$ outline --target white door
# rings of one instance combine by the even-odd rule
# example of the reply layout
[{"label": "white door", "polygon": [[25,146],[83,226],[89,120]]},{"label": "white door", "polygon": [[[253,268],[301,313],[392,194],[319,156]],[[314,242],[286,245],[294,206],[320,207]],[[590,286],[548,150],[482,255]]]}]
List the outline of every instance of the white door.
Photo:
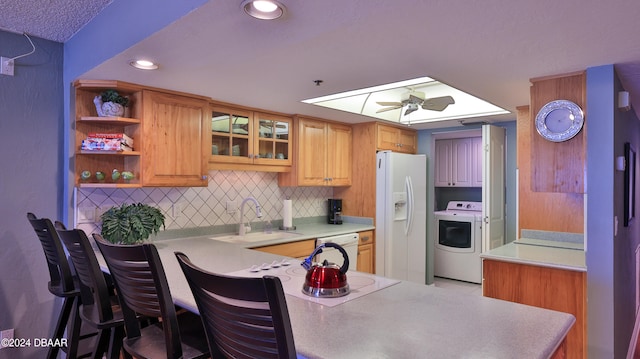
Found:
[{"label": "white door", "polygon": [[498,247],[504,244],[505,231],[505,129],[500,127],[489,125],[482,125],[483,137],[483,143],[482,147],[484,151],[483,162],[483,182],[482,193],[483,213],[482,236],[482,252]]}]

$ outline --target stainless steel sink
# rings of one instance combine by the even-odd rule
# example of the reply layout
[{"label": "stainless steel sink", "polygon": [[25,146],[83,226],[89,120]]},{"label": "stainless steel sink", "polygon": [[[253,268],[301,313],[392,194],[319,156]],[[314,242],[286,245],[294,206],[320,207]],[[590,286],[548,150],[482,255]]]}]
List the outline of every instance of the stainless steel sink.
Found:
[{"label": "stainless steel sink", "polygon": [[272,233],[256,232],[246,234],[242,236],[236,234],[230,235],[223,235],[211,237],[211,239],[227,242],[234,243],[249,243],[265,241],[274,240],[293,238],[301,235],[300,233],[280,231],[273,231]]}]

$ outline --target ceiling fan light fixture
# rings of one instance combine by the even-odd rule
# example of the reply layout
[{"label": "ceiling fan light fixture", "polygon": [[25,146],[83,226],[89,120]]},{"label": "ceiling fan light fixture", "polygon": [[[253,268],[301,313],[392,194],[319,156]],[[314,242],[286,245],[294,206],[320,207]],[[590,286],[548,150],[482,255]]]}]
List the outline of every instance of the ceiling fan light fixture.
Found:
[{"label": "ceiling fan light fixture", "polygon": [[279,18],[283,16],[285,11],[285,6],[278,1],[274,0],[245,0],[241,2],[241,6],[245,13],[255,18],[265,20],[273,20]]},{"label": "ceiling fan light fixture", "polygon": [[134,60],[130,62],[130,65],[136,68],[146,70],[153,70],[158,69],[159,66],[155,63],[149,60],[139,59],[141,60]]},{"label": "ceiling fan light fixture", "polygon": [[427,76],[338,93],[302,100],[305,103],[371,117],[381,120],[412,125],[421,123],[457,120],[476,117],[484,117],[507,114],[509,111]]}]

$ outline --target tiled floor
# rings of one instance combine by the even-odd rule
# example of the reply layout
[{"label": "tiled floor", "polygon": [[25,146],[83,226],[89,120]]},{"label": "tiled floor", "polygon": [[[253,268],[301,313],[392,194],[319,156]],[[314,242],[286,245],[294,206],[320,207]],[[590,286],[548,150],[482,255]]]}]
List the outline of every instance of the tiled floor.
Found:
[{"label": "tiled floor", "polygon": [[434,277],[434,285],[437,287],[449,289],[475,295],[482,296],[482,288],[480,284],[478,284],[461,281],[437,277]]}]

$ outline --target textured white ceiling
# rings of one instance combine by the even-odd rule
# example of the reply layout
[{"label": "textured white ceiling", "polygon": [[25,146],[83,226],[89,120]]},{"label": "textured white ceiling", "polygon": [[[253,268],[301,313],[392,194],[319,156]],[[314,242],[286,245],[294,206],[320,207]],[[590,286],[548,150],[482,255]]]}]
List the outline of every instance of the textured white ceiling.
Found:
[{"label": "textured white ceiling", "polygon": [[21,33],[27,33],[42,38],[62,43],[69,39],[98,13],[113,1],[111,0],[0,0],[0,29]]},{"label": "textured white ceiling", "polygon": [[[251,19],[240,10],[240,0],[211,0],[199,8],[84,74],[84,78],[109,78],[204,95],[222,101],[287,113],[295,113],[348,122],[369,122],[372,118],[300,103],[304,99],[418,77],[429,76],[509,110],[512,114],[487,118],[491,121],[515,120],[515,107],[529,104],[529,79],[573,72],[600,65],[615,64],[624,86],[629,91],[635,109],[640,108],[640,45],[636,23],[640,17],[640,2],[636,0],[451,1],[447,0],[328,0],[316,1],[282,0],[288,8],[287,15],[279,20],[268,22]],[[110,2],[103,0],[0,0],[0,27],[57,41],[65,41]],[[159,61],[160,70],[145,73],[128,65],[129,60],[143,56]],[[313,80],[324,80],[321,86],[315,86]],[[458,125],[457,121],[437,126]]]}]

